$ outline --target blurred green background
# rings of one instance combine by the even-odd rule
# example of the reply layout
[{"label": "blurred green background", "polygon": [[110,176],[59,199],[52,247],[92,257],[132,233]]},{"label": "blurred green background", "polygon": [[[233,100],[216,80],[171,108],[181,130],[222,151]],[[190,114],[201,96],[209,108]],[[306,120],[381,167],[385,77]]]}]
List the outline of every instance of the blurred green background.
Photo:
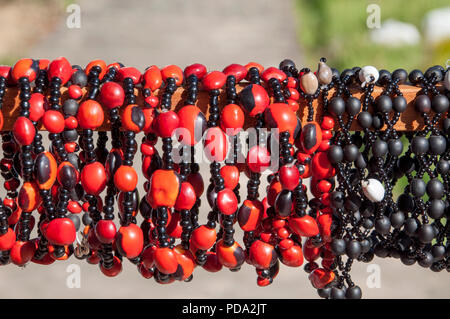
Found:
[{"label": "blurred green background", "polygon": [[[428,11],[449,6],[450,2],[441,0],[411,0],[377,1],[343,0],[339,1],[331,0],[314,1],[304,0],[296,0],[296,9],[298,18],[298,40],[304,51],[306,62],[313,64],[317,63],[318,56],[327,57],[329,64],[339,69],[365,65],[369,63],[377,67],[392,70],[399,67],[409,70],[415,68],[423,69],[434,64],[445,65],[445,61],[450,58],[450,38],[433,45],[429,45],[425,42],[422,30],[423,26],[423,19]],[[394,48],[375,44],[370,40],[370,30],[366,23],[368,16],[367,7],[372,4],[379,4],[381,22],[391,19],[412,24],[416,26],[421,34],[421,41],[416,45],[403,46]]]}]

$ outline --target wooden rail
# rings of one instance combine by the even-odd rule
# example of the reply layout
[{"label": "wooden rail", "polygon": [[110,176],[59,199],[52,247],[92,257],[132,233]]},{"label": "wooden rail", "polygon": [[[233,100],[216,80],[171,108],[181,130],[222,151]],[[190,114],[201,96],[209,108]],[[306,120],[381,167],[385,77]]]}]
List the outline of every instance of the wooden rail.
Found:
[{"label": "wooden rail", "polygon": [[[400,120],[396,123],[395,128],[400,131],[407,131],[420,130],[424,125],[422,117],[416,112],[413,103],[416,95],[420,88],[401,84],[400,89],[404,95],[408,103],[407,110],[401,114]],[[19,113],[19,96],[17,88],[8,88],[4,98],[3,109],[4,125],[3,130],[11,130],[14,122]],[[172,98],[172,108],[177,110],[183,106],[186,98],[184,89],[178,87]],[[200,91],[197,105],[208,117],[208,102],[209,100],[207,91]],[[307,122],[307,110],[305,100],[300,98],[300,107],[298,111],[298,115],[301,119],[303,124]],[[320,119],[323,112],[321,96],[319,99],[314,101],[315,119]],[[99,130],[108,130],[110,125],[108,117],[108,112],[105,108],[105,121]],[[352,88],[351,90],[355,97],[360,98],[362,94],[360,89],[356,88]],[[382,93],[382,88],[376,86],[372,95],[376,97]],[[67,88],[61,88],[63,102],[68,97]],[[223,107],[225,100],[225,92],[223,91],[219,99],[220,103],[220,107]],[[356,120],[351,127],[351,131],[356,131],[361,129]],[[142,98],[140,91],[136,90],[138,104],[142,105]],[[253,119],[246,119],[246,126],[249,127],[253,125]],[[244,85],[237,85],[237,91],[239,92],[246,86]],[[328,95],[330,99],[334,93],[333,88]],[[43,131],[43,126],[39,123],[39,129]],[[161,95],[161,90],[155,94]]]}]

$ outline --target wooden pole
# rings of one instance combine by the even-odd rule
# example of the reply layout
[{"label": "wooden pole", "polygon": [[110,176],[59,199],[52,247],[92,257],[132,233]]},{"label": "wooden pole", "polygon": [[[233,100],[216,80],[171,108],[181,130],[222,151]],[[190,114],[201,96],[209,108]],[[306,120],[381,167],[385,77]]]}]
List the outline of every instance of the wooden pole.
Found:
[{"label": "wooden pole", "polygon": [[[412,131],[422,129],[424,125],[423,119],[414,107],[414,100],[416,95],[420,88],[414,86],[400,85],[400,89],[408,103],[407,110],[401,114],[399,121],[395,124],[395,129],[399,131]],[[12,129],[13,125],[19,114],[19,96],[17,88],[8,88],[4,97],[4,101],[2,110],[4,119],[4,123],[3,130],[7,131]],[[184,88],[178,88],[172,98],[172,109],[177,110],[183,106],[186,98]],[[208,92],[200,90],[197,105],[208,117],[208,100],[209,102]],[[303,124],[307,122],[307,112],[306,101],[301,98],[299,102],[300,107],[297,113]],[[314,118],[319,121],[323,113],[322,102],[321,95],[318,100],[314,100]],[[108,115],[109,112],[105,109],[105,123],[98,129],[104,131],[109,130],[110,126]],[[363,94],[360,89],[355,87],[350,90],[356,98],[360,98]],[[375,87],[373,94],[374,99],[384,91],[379,87]],[[223,107],[226,100],[224,90],[219,98],[220,103],[220,107]],[[351,127],[352,131],[362,130],[355,119]],[[63,87],[61,90],[62,96],[62,101],[68,98],[67,88]],[[143,99],[140,91],[136,90],[138,104],[142,105]],[[246,126],[249,127],[253,125],[254,120],[246,118]],[[334,88],[327,93],[330,100],[334,94]],[[244,85],[238,85],[236,89],[239,92],[246,86]],[[155,95],[159,95],[162,93],[160,89]],[[39,129],[43,131],[43,126],[39,124]]]}]

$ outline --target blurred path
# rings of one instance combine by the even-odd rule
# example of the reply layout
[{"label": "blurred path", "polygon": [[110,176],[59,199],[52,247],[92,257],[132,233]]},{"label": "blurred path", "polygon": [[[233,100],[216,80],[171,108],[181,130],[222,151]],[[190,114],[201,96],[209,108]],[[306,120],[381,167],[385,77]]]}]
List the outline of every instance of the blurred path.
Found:
[{"label": "blurred path", "polygon": [[290,0],[275,1],[263,0],[217,0],[213,1],[201,0],[155,0],[147,1],[131,0],[123,1],[117,0],[111,1],[103,0],[89,1],[85,0],[79,2],[81,10],[81,29],[70,29],[66,27],[65,18],[61,22],[61,27],[42,42],[31,52],[33,57],[50,58],[65,56],[73,63],[84,65],[94,58],[102,58],[109,63],[119,61],[126,65],[138,67],[142,69],[152,64],[163,66],[176,63],[182,67],[199,61],[209,68],[222,68],[231,63],[245,64],[255,59],[266,66],[277,66],[282,59],[289,57],[300,62],[299,48],[297,44],[294,5]]},{"label": "blurred path", "polygon": [[[73,63],[85,65],[92,59],[99,58],[105,59],[108,63],[116,61],[142,69],[151,64],[162,66],[169,64],[185,65],[196,62],[204,63],[210,69],[220,69],[231,63],[245,63],[255,60],[266,66],[277,66],[280,60],[289,57],[301,65],[301,57],[297,43],[293,1],[247,0],[222,0],[208,1],[193,0],[111,1],[103,0],[91,1],[85,0],[80,2],[81,10],[81,29],[68,29],[63,18],[58,30],[49,36],[30,52],[23,52],[35,58],[53,58],[64,55]],[[158,285],[152,280],[144,280],[129,262],[125,262],[123,271],[117,278],[106,278],[97,267],[71,257],[71,261],[59,262],[47,267],[31,264],[23,270],[11,265],[0,269],[0,281],[5,289],[0,290],[0,298],[209,298],[318,298],[302,268],[289,268],[282,265],[278,276],[271,287],[261,288],[256,286],[256,275],[253,268],[246,264],[238,273],[231,273],[227,269],[213,275],[199,268],[195,271],[194,280],[188,284],[179,282],[169,285]],[[355,264],[352,273],[354,281],[362,287],[364,298],[450,298],[449,277],[447,271],[437,274],[418,266],[406,267],[397,260],[384,260],[375,259],[374,263],[380,265],[381,288],[368,289],[366,285],[368,274],[366,264]],[[71,263],[80,265],[81,277],[81,288],[67,289],[66,282],[69,275],[67,268]],[[207,213],[206,200],[202,198],[202,221]],[[202,166],[205,181],[209,179],[208,167]],[[241,178],[241,190],[245,190],[246,178]],[[239,230],[235,236],[241,242],[242,234]],[[136,154],[136,168],[139,164],[140,155]]]}]

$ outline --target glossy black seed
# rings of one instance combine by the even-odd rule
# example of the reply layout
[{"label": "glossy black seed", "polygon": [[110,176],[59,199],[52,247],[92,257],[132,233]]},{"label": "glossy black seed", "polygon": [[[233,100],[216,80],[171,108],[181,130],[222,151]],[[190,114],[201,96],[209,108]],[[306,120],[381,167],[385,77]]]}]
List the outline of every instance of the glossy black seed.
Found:
[{"label": "glossy black seed", "polygon": [[393,107],[395,111],[401,113],[405,111],[407,107],[407,103],[406,99],[402,96],[396,96],[393,100]]},{"label": "glossy black seed", "polygon": [[81,87],[85,87],[87,84],[87,77],[86,73],[82,70],[78,70],[72,74],[71,79],[72,84],[75,84],[80,86]]},{"label": "glossy black seed", "polygon": [[427,138],[422,136],[416,136],[412,139],[411,146],[413,153],[418,155],[425,154],[429,149],[429,142]]},{"label": "glossy black seed", "polygon": [[438,113],[442,113],[446,112],[449,108],[449,99],[444,95],[440,94],[433,96],[431,103],[432,110]]},{"label": "glossy black seed", "polygon": [[354,285],[356,286],[354,286],[347,288],[345,295],[347,299],[361,299],[362,297],[362,292],[360,288],[361,287]]},{"label": "glossy black seed", "polygon": [[333,299],[345,299],[345,291],[336,287],[334,287],[331,289],[330,298]]},{"label": "glossy black seed", "polygon": [[399,139],[390,139],[388,142],[388,144],[389,154],[393,156],[400,156],[403,151],[403,144],[401,140]]},{"label": "glossy black seed", "polygon": [[328,287],[327,288],[317,289],[318,295],[322,298],[326,299],[330,298],[331,290],[333,288]]},{"label": "glossy black seed", "polygon": [[418,112],[423,113],[428,113],[431,109],[431,102],[430,98],[426,95],[422,94],[423,95],[418,95],[415,100],[415,107]]},{"label": "glossy black seed", "polygon": [[426,190],[426,184],[424,180],[417,178],[413,178],[410,185],[411,193],[416,197],[421,197],[425,194]]},{"label": "glossy black seed", "polygon": [[437,170],[439,174],[447,174],[449,172],[450,168],[450,162],[446,160],[441,158],[438,162],[437,165]]},{"label": "glossy black seed", "polygon": [[420,226],[417,233],[419,240],[423,243],[430,243],[433,239],[435,235],[434,230],[432,226],[428,224],[423,224],[425,225]]},{"label": "glossy black seed", "polygon": [[364,200],[361,205],[360,210],[361,214],[365,217],[372,217],[375,209],[375,204],[372,202],[368,200]]},{"label": "glossy black seed", "polygon": [[441,181],[437,180],[439,179],[434,178],[427,183],[426,190],[427,194],[429,195],[431,199],[441,199],[444,193],[444,186]]},{"label": "glossy black seed", "polygon": [[410,82],[413,84],[416,84],[422,77],[423,79],[423,74],[420,70],[414,69],[416,70],[411,71],[408,77]]},{"label": "glossy black seed", "polygon": [[400,258],[401,262],[405,265],[410,266],[414,264],[415,264],[416,261],[415,258],[410,257],[406,254],[402,254]]},{"label": "glossy black seed", "polygon": [[366,111],[364,111],[359,113],[357,118],[359,125],[363,128],[370,128],[372,125],[373,119],[372,115],[368,112]]},{"label": "glossy black seed", "polygon": [[398,228],[402,227],[405,221],[405,215],[403,212],[399,211],[390,216],[390,220],[392,227],[397,228]]},{"label": "glossy black seed", "polygon": [[431,250],[431,254],[432,254],[435,260],[439,260],[443,258],[445,256],[446,250],[445,246],[436,244],[436,245],[433,246]]},{"label": "glossy black seed", "polygon": [[363,169],[367,167],[367,163],[362,153],[359,153],[357,158],[355,162],[355,166],[360,169]]},{"label": "glossy black seed", "polygon": [[374,115],[372,121],[372,126],[376,129],[378,130],[382,128],[384,124],[384,122],[383,117],[381,113],[378,113]]},{"label": "glossy black seed", "polygon": [[349,144],[344,147],[344,157],[345,161],[350,162],[354,162],[357,158],[359,153],[359,149],[353,144]]},{"label": "glossy black seed", "polygon": [[442,66],[438,65],[436,65],[427,69],[424,75],[425,75],[426,78],[430,79],[434,76],[437,82],[444,80],[443,79],[443,75],[445,71],[445,70]]},{"label": "glossy black seed", "polygon": [[73,99],[68,99],[64,101],[62,109],[63,109],[63,113],[66,115],[72,116],[76,116],[78,111],[79,105],[77,101]]},{"label": "glossy black seed", "polygon": [[409,157],[405,156],[404,156],[400,158],[398,164],[399,169],[405,174],[407,173],[411,173],[415,168],[415,164],[413,159]]},{"label": "glossy black seed", "polygon": [[374,155],[374,156],[381,157],[387,154],[388,150],[388,144],[384,141],[380,139],[377,139],[373,145],[372,151]]},{"label": "glossy black seed", "polygon": [[296,67],[295,63],[292,60],[288,59],[284,59],[284,60],[280,62],[279,67],[282,70],[288,70]]},{"label": "glossy black seed", "polygon": [[364,218],[362,225],[365,229],[372,229],[374,227],[374,223],[372,219],[370,218]]},{"label": "glossy black seed", "polygon": [[356,212],[361,207],[362,201],[361,203],[361,199],[358,195],[354,194],[352,194],[346,198],[345,201],[344,207],[348,210],[354,212]]},{"label": "glossy black seed", "polygon": [[332,207],[337,208],[342,208],[344,205],[345,198],[344,193],[343,193],[339,191],[335,191],[331,193],[331,201]]},{"label": "glossy black seed", "polygon": [[430,149],[431,153],[436,155],[440,155],[444,153],[446,150],[447,144],[446,139],[444,136],[438,135],[431,135],[429,139]]},{"label": "glossy black seed", "polygon": [[404,193],[400,195],[397,200],[397,205],[400,210],[406,212],[412,212],[415,206],[413,198],[407,194]]},{"label": "glossy black seed", "polygon": [[428,268],[433,264],[434,260],[434,259],[431,253],[431,252],[426,251],[428,252],[424,252],[424,254],[423,258],[419,259],[418,264],[423,267],[426,268]]},{"label": "glossy black seed", "polygon": [[361,245],[358,241],[354,240],[353,240],[346,242],[346,250],[345,250],[348,257],[351,258],[356,259],[361,253]]},{"label": "glossy black seed", "polygon": [[344,156],[344,153],[341,147],[337,145],[332,145],[328,151],[328,157],[330,161],[330,162],[334,164],[339,163],[343,160]]},{"label": "glossy black seed", "polygon": [[375,221],[375,229],[378,233],[382,235],[386,235],[389,231],[390,230],[391,224],[389,220],[386,216],[382,216],[381,218],[377,218]]},{"label": "glossy black seed", "polygon": [[360,100],[354,97],[349,97],[347,101],[346,102],[346,110],[349,115],[354,116],[360,112],[361,108],[361,104]]},{"label": "glossy black seed", "polygon": [[390,97],[386,95],[380,95],[376,100],[376,110],[380,112],[389,112],[392,110],[393,106],[393,105],[392,101]]},{"label": "glossy black seed", "polygon": [[392,72],[392,78],[393,80],[397,80],[399,81],[398,84],[404,84],[408,77],[408,74],[406,70],[402,69],[397,69]]},{"label": "glossy black seed", "polygon": [[344,254],[346,250],[346,245],[345,240],[338,238],[334,238],[330,246],[331,250],[332,251],[334,255],[339,256]]},{"label": "glossy black seed", "polygon": [[438,219],[442,217],[444,215],[445,209],[445,202],[440,199],[432,199],[430,203],[430,207],[429,216],[434,219]]},{"label": "glossy black seed", "polygon": [[92,222],[92,220],[88,213],[84,213],[82,217],[82,219],[83,225],[87,226],[91,224]]},{"label": "glossy black seed", "polygon": [[334,115],[339,116],[337,115],[341,115],[345,112],[346,104],[343,98],[338,96],[339,97],[334,97],[330,100],[329,107],[329,111]]},{"label": "glossy black seed", "polygon": [[386,258],[389,254],[389,250],[384,247],[380,244],[379,244],[375,246],[374,250],[374,254],[379,257],[382,258]]},{"label": "glossy black seed", "polygon": [[72,220],[75,226],[77,232],[78,231],[79,231],[81,223],[79,216],[75,214],[68,214],[67,217]]},{"label": "glossy black seed", "polygon": [[404,227],[405,232],[409,235],[414,235],[417,230],[419,225],[417,220],[413,218],[408,218],[405,222],[405,229]]}]

